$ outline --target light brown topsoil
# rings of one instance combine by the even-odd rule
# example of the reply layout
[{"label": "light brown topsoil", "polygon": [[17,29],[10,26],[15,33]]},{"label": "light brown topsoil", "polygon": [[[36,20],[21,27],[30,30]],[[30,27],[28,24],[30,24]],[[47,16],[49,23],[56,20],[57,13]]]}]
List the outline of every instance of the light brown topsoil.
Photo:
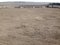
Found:
[{"label": "light brown topsoil", "polygon": [[33,8],[35,9],[31,8],[23,8],[19,9],[18,7],[18,9],[16,8],[14,9],[0,9],[0,45],[60,45],[60,9],[54,8]]}]

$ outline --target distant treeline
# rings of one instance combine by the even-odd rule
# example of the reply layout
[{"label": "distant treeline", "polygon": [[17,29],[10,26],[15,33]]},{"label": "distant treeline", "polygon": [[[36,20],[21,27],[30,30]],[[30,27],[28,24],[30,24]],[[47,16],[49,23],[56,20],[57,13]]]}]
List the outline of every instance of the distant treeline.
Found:
[{"label": "distant treeline", "polygon": [[50,5],[60,5],[60,3],[50,3]]},{"label": "distant treeline", "polygon": [[60,3],[50,3],[45,7],[52,8],[60,8]]}]

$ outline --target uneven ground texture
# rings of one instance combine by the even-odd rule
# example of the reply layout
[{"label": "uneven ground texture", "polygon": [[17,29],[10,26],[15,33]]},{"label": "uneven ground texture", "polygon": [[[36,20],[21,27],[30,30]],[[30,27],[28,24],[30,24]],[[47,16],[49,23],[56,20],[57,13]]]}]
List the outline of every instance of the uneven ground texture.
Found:
[{"label": "uneven ground texture", "polygon": [[54,9],[50,8],[52,9],[48,8],[37,8],[35,9],[31,8],[27,8],[23,9],[25,8],[19,9],[20,8],[16,9],[18,8],[14,9],[0,9],[0,45],[60,45],[60,9],[56,9],[52,8]]}]

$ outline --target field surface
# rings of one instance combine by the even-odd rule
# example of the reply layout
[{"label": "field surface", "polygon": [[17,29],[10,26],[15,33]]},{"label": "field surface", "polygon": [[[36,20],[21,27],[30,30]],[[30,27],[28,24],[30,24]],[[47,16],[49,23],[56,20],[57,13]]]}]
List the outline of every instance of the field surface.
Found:
[{"label": "field surface", "polygon": [[16,8],[14,9],[0,9],[0,45],[60,45],[60,9],[56,9],[52,8],[54,9],[50,8],[35,8],[37,9],[33,8],[35,9],[31,8],[23,8],[19,9],[18,7],[18,9]]}]

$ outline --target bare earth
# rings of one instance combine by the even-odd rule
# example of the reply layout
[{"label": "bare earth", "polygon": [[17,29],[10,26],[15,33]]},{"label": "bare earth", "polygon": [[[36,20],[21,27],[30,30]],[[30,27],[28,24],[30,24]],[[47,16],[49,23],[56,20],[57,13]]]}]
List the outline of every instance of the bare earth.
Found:
[{"label": "bare earth", "polygon": [[24,8],[26,9],[23,8],[21,9],[0,9],[0,45],[60,45],[60,9],[53,9],[51,8],[52,9],[46,8],[35,8],[37,9],[29,8]]}]

